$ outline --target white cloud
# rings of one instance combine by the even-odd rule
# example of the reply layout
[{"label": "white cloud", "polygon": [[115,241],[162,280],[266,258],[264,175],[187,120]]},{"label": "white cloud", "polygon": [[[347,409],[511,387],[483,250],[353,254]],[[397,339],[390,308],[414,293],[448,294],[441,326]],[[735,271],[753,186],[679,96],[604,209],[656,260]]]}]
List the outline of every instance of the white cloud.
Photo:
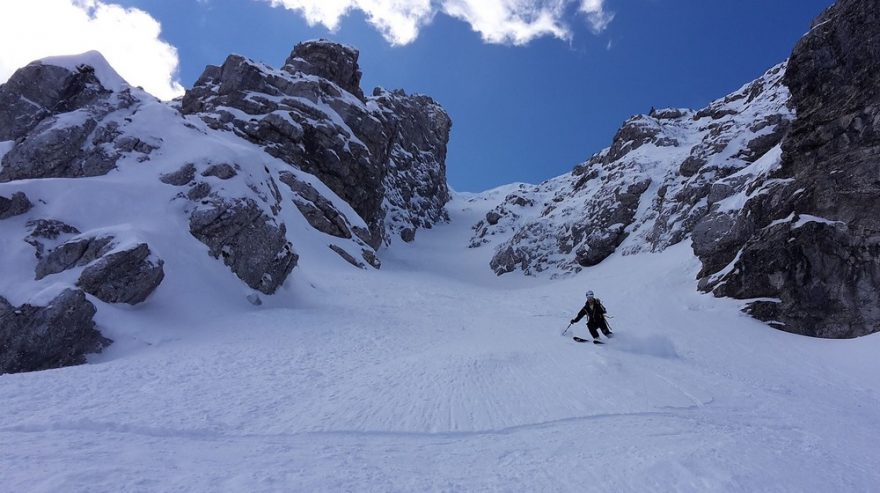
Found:
[{"label": "white cloud", "polygon": [[566,19],[572,5],[577,4],[577,12],[585,17],[590,29],[597,34],[605,30],[613,19],[613,14],[605,9],[603,0],[265,0],[274,6],[287,8],[301,13],[310,25],[320,24],[332,31],[338,29],[341,18],[354,10],[361,10],[372,25],[376,27],[389,42],[395,45],[405,45],[415,40],[421,28],[430,22],[437,13],[442,13],[468,23],[488,43],[525,44],[538,37],[549,36],[567,40],[571,38],[571,29]]},{"label": "white cloud", "polygon": [[184,89],[177,79],[179,61],[176,48],[159,38],[161,25],[145,11],[96,0],[1,0],[0,5],[0,82],[7,80],[16,69],[34,60],[50,56],[75,54],[93,50],[100,51],[117,72],[131,84],[142,86],[149,92],[162,99],[170,99],[182,94]]},{"label": "white cloud", "polygon": [[509,43],[521,45],[541,36],[548,35],[563,39],[569,39],[572,35],[563,20],[567,0],[538,1],[534,0],[447,0],[442,3],[444,13],[469,23],[474,30],[480,34],[484,41],[492,43]]},{"label": "white cloud", "polygon": [[433,19],[434,11],[431,0],[268,0],[272,6],[283,7],[300,12],[310,25],[322,24],[332,31],[336,30],[342,17],[354,9],[362,10],[366,15],[368,22],[375,26],[390,43],[397,45],[407,44],[415,40],[421,27]]},{"label": "white cloud", "polygon": [[581,0],[579,11],[585,15],[594,33],[598,34],[605,30],[614,18],[614,13],[604,9],[604,0]]}]

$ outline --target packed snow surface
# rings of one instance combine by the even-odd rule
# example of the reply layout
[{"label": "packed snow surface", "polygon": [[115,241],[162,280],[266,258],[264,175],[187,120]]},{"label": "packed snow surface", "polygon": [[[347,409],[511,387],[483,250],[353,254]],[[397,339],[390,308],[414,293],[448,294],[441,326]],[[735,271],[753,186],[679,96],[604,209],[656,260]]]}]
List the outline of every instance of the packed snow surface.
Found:
[{"label": "packed snow surface", "polygon": [[[570,278],[555,281],[517,276],[495,277],[487,267],[489,249],[467,249],[471,226],[497,203],[484,195],[457,194],[449,207],[452,223],[421,232],[413,244],[394,244],[383,252],[382,271],[361,271],[342,263],[298,268],[286,286],[261,307],[236,302],[182,322],[149,306],[162,301],[161,291],[142,307],[100,311],[99,322],[117,342],[88,365],[42,372],[0,376],[0,492],[217,491],[877,491],[880,487],[880,336],[838,341],[810,339],[773,330],[739,312],[740,303],[697,293],[693,281],[699,266],[688,245],[680,244],[658,254],[617,255]],[[616,337],[603,346],[579,344],[560,334],[581,306],[586,289],[594,290],[608,308]],[[191,302],[212,306],[211,301],[190,293]],[[570,333],[586,337],[585,327],[577,326]],[[184,284],[198,290],[198,278]]]}]

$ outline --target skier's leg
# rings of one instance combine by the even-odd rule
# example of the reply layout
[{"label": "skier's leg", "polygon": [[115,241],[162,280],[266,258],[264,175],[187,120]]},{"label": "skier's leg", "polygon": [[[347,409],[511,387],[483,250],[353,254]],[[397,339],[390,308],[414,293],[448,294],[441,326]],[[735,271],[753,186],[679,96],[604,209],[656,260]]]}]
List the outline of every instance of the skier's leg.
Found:
[{"label": "skier's leg", "polygon": [[604,319],[600,321],[600,330],[601,328],[603,334],[609,337],[612,333],[605,320]]},{"label": "skier's leg", "polygon": [[598,340],[599,338],[598,330],[597,326],[593,324],[588,324],[588,328],[590,333],[594,340]]}]

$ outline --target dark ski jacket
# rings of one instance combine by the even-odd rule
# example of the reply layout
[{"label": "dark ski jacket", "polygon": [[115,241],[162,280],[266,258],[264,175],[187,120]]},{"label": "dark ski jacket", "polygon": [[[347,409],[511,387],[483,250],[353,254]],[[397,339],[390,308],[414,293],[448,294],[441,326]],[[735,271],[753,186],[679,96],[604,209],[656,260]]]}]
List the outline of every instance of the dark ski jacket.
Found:
[{"label": "dark ski jacket", "polygon": [[589,301],[585,303],[584,307],[581,309],[576,318],[571,321],[572,323],[576,323],[581,320],[584,316],[588,316],[588,325],[597,326],[604,323],[604,314],[606,313],[606,309],[598,298],[594,298],[594,302],[591,308]]}]

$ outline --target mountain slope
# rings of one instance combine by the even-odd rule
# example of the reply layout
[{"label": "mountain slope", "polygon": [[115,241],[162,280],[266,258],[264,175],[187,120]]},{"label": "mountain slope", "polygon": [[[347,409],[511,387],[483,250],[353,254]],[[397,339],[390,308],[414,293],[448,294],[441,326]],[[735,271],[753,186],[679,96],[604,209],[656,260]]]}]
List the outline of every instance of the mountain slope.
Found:
[{"label": "mountain slope", "polygon": [[[382,272],[330,268],[299,294],[302,307],[242,310],[237,314],[206,314],[203,320],[141,331],[143,346],[114,345],[89,366],[0,377],[0,394],[6,411],[0,417],[2,475],[0,490],[116,491],[122,488],[183,491],[410,490],[704,491],[710,490],[871,491],[880,481],[876,467],[880,386],[876,335],[853,341],[825,341],[772,331],[741,313],[739,303],[695,292],[692,279],[701,266],[684,244],[653,255],[613,256],[584,275],[553,281],[457,268],[486,264],[490,250],[464,248],[471,233],[467,226],[491,209],[479,195],[457,195],[449,206],[452,222],[422,233],[412,244],[397,243],[385,254]],[[602,347],[577,344],[559,335],[589,289],[595,290],[609,308],[617,337]]]},{"label": "mountain slope", "polygon": [[[398,237],[411,242],[418,230],[446,220],[445,157],[451,122],[439,104],[425,96],[377,90],[374,97],[364,98],[355,77],[345,88],[322,76],[335,77],[333,57],[340,57],[358,75],[357,50],[321,40],[298,44],[282,71],[234,55],[221,67],[211,67],[183,100],[167,105],[122,80],[98,53],[45,59],[18,70],[0,90],[0,273],[0,334],[7,343],[0,352],[0,373],[40,369],[85,361],[82,355],[111,343],[92,336],[96,329],[112,340],[139,327],[204,318],[205,313],[232,312],[246,304],[296,305],[295,284],[308,286],[310,276],[342,264],[350,268],[380,268],[378,249]],[[66,320],[60,315],[67,312],[96,316]],[[73,352],[67,359],[45,356],[54,352]],[[71,345],[66,339],[98,341]],[[65,334],[46,339],[40,334]]]}]

